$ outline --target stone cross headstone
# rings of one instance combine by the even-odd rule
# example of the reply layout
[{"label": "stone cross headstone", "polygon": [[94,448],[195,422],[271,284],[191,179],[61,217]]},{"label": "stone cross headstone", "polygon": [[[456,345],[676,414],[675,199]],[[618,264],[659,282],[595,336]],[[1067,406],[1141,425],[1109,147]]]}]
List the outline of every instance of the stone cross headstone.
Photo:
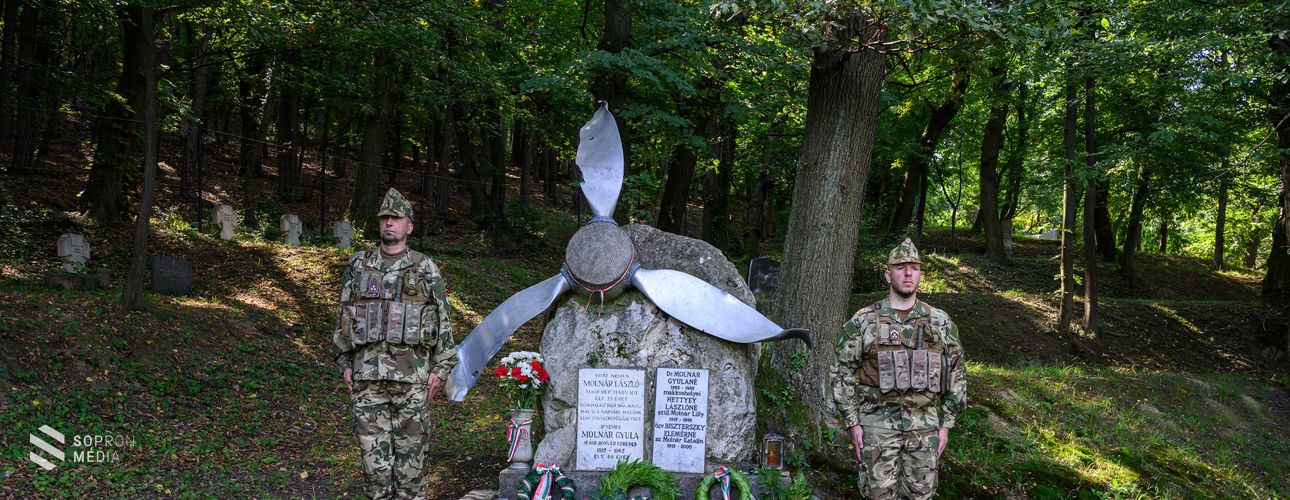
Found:
[{"label": "stone cross headstone", "polygon": [[233,240],[237,223],[237,217],[234,209],[227,204],[218,206],[214,214],[214,219],[215,223],[220,229],[219,237],[223,240]]},{"label": "stone cross headstone", "polygon": [[81,271],[81,267],[90,259],[91,254],[89,245],[81,234],[70,233],[61,235],[57,243],[58,255],[63,262],[61,268],[64,272],[73,273]]},{"label": "stone cross headstone", "polygon": [[606,369],[584,368],[578,371],[577,442],[577,459],[576,466],[578,470],[609,470],[615,467],[620,460],[640,460],[643,456],[645,409],[644,397],[646,385],[644,371],[632,369]]},{"label": "stone cross headstone", "polygon": [[755,298],[757,310],[765,315],[768,311],[777,282],[780,265],[779,261],[766,257],[758,257],[750,260],[747,282]]},{"label": "stone cross headstone", "polygon": [[299,246],[300,242],[299,238],[302,228],[302,224],[298,216],[294,214],[286,214],[281,218],[280,228],[285,234],[287,243],[294,246]]},{"label": "stone cross headstone", "polygon": [[663,469],[674,472],[705,473],[706,440],[708,416],[708,369],[658,368],[655,388],[652,462]]},{"label": "stone cross headstone", "polygon": [[153,255],[151,260],[152,268],[152,288],[155,293],[171,295],[186,295],[191,293],[193,276],[191,263],[179,258],[163,255]]},{"label": "stone cross headstone", "polygon": [[352,225],[348,221],[343,220],[333,223],[333,235],[338,241],[336,246],[342,249],[346,249],[352,247],[353,233],[354,233]]}]

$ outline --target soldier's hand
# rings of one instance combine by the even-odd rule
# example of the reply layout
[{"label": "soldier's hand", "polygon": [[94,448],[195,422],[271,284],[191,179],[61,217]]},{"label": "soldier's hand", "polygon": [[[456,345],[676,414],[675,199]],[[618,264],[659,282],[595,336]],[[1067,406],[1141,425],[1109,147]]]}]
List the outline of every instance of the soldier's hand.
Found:
[{"label": "soldier's hand", "polygon": [[938,457],[944,452],[947,447],[949,434],[949,428],[944,427],[940,427],[938,431],[939,442],[937,451]]},{"label": "soldier's hand", "polygon": [[347,387],[347,390],[352,393],[353,388],[352,373],[352,369],[346,368],[343,372],[343,379]]},{"label": "soldier's hand", "polygon": [[864,444],[863,441],[863,427],[858,425],[850,428],[850,433],[852,441],[854,452],[858,463],[863,463],[862,452]]},{"label": "soldier's hand", "polygon": [[443,386],[443,382],[440,378],[433,374],[430,374],[427,384],[427,394],[428,400],[433,400],[441,390]]}]

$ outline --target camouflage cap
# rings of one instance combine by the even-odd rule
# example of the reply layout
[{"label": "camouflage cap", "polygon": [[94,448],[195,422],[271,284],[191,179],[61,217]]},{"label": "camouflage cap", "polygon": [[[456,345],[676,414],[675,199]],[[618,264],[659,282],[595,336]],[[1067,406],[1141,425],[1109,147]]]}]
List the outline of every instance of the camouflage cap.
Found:
[{"label": "camouflage cap", "polygon": [[902,243],[897,246],[890,252],[887,265],[894,265],[904,263],[917,263],[921,264],[919,253],[917,249],[908,237]]},{"label": "camouflage cap", "polygon": [[399,192],[395,188],[390,188],[387,193],[382,203],[378,216],[384,216],[389,215],[391,216],[413,218],[413,211],[411,203]]}]

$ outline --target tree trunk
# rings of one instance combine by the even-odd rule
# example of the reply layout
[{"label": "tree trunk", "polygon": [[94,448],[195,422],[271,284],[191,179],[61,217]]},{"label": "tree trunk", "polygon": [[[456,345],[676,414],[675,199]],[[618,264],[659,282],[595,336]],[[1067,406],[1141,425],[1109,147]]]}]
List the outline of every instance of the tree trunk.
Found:
[{"label": "tree trunk", "polygon": [[997,173],[997,167],[1004,140],[1004,127],[1008,116],[1009,85],[1007,79],[1006,68],[1002,65],[996,65],[991,71],[991,75],[995,80],[992,90],[992,103],[983,134],[979,171],[980,215],[985,236],[987,259],[996,264],[1006,264],[1008,259],[1005,250],[1001,222],[999,218],[999,177]]},{"label": "tree trunk", "polygon": [[186,198],[194,198],[197,194],[197,178],[198,162],[201,157],[201,130],[204,126],[206,96],[208,92],[210,72],[208,65],[212,32],[211,25],[205,25],[194,70],[192,90],[191,118],[186,125],[186,141],[183,161],[179,174],[181,181],[181,195]]},{"label": "tree trunk", "polygon": [[[12,87],[15,81],[17,64],[17,57],[16,50],[19,25],[19,7],[23,0],[5,0],[3,15],[3,34],[0,43],[0,89],[8,89]],[[10,123],[10,116],[12,116],[11,100],[8,92],[0,92],[0,124]],[[6,143],[12,136],[13,128],[5,126],[0,132],[0,143]]]},{"label": "tree trunk", "polygon": [[1257,259],[1259,254],[1258,250],[1261,243],[1261,238],[1256,234],[1252,234],[1245,240],[1245,251],[1243,264],[1246,269],[1254,269],[1257,264]]},{"label": "tree trunk", "polygon": [[1142,222],[1143,214],[1150,192],[1150,178],[1152,174],[1150,167],[1144,166],[1140,171],[1130,210],[1123,247],[1120,257],[1120,273],[1126,277],[1132,287],[1140,286],[1136,263],[1137,252],[1141,245]]},{"label": "tree trunk", "polygon": [[[835,341],[848,310],[861,212],[875,134],[879,94],[885,75],[884,53],[865,47],[850,52],[846,43],[815,46],[809,80],[805,131],[797,168],[782,269],[771,316],[780,326],[811,328],[814,346],[801,370],[789,373],[790,359],[801,347],[799,343],[781,342],[768,345],[770,366],[783,367],[783,376],[793,384],[812,422],[823,422],[828,410],[828,370],[832,362]],[[835,40],[879,41],[884,28],[877,21],[855,14],[843,20]]]},{"label": "tree trunk", "polygon": [[927,168],[923,168],[922,176],[919,182],[919,194],[916,215],[915,227],[910,236],[915,245],[921,245],[921,236],[924,231],[925,215],[928,184],[928,178],[929,176]]},{"label": "tree trunk", "polygon": [[1228,198],[1228,182],[1226,177],[1226,173],[1230,167],[1229,161],[1225,157],[1222,163],[1223,176],[1220,176],[1219,181],[1218,210],[1216,215],[1215,240],[1213,255],[1213,265],[1216,270],[1223,270],[1225,267],[1224,263],[1225,245],[1225,227]]},{"label": "tree trunk", "polygon": [[499,108],[493,105],[495,125],[487,134],[489,156],[491,165],[489,169],[492,177],[490,197],[492,206],[491,225],[495,227],[505,223],[506,176],[508,161],[506,157],[506,119],[501,116]]},{"label": "tree trunk", "polygon": [[[1281,311],[1290,310],[1290,247],[1286,241],[1290,236],[1290,81],[1280,77],[1275,82],[1270,93],[1270,117],[1275,130],[1279,159],[1281,190],[1279,197],[1279,214],[1272,232],[1271,251],[1267,260],[1267,270],[1262,289],[1262,298],[1265,304]],[[1290,39],[1281,36],[1290,30],[1290,16],[1282,15],[1276,20],[1277,28],[1269,42],[1272,51],[1275,70],[1273,74],[1290,75]]]},{"label": "tree trunk", "polygon": [[773,187],[773,183],[769,169],[778,162],[776,147],[780,140],[778,132],[781,124],[777,118],[769,125],[764,144],[764,151],[762,161],[763,168],[756,175],[756,179],[748,179],[749,201],[744,219],[743,238],[744,256],[751,258],[757,256],[760,252],[761,243],[765,235],[765,222],[763,216],[765,212],[770,191]]},{"label": "tree trunk", "polygon": [[150,218],[156,174],[157,105],[156,100],[157,72],[156,54],[153,41],[154,10],[150,8],[142,8],[139,17],[138,31],[143,38],[141,60],[145,75],[145,88],[143,101],[145,108],[143,183],[135,224],[131,264],[123,285],[120,308],[125,311],[140,310],[148,307],[144,290],[144,276],[147,270]]},{"label": "tree trunk", "polygon": [[287,49],[291,51],[283,58],[279,67],[279,73],[273,81],[279,84],[279,101],[276,131],[277,152],[275,161],[278,171],[278,197],[285,202],[293,202],[303,200],[304,194],[298,146],[296,142],[299,119],[299,85],[293,80],[300,61],[299,53],[292,49]]},{"label": "tree trunk", "polygon": [[1004,184],[1004,191],[1002,207],[1000,213],[1000,219],[1006,221],[1012,221],[1018,213],[1021,188],[1021,182],[1024,172],[1024,161],[1026,156],[1028,144],[1028,132],[1030,115],[1029,110],[1029,98],[1028,85],[1023,82],[1018,85],[1018,101],[1016,127],[1017,133],[1014,148],[1003,168],[1002,176]]},{"label": "tree trunk", "polygon": [[705,183],[703,223],[701,231],[702,239],[723,251],[727,250],[730,231],[729,210],[729,201],[734,165],[737,134],[738,130],[734,120],[727,116],[722,118],[718,124],[719,138],[716,148],[718,158],[717,171],[708,175]]},{"label": "tree trunk", "polygon": [[128,178],[134,178],[135,167],[132,155],[139,133],[135,110],[140,109],[144,101],[146,79],[142,72],[144,52],[150,50],[149,37],[142,27],[143,7],[136,5],[122,5],[117,7],[117,13],[122,30],[123,61],[121,73],[115,89],[117,94],[127,99],[128,103],[109,98],[99,112],[94,127],[95,151],[82,201],[90,218],[101,224],[120,224],[125,214],[125,186]]},{"label": "tree trunk", "polygon": [[[490,201],[484,188],[485,182],[478,165],[479,157],[479,146],[474,143],[471,130],[458,130],[456,134],[460,159],[458,166],[458,178],[469,195],[470,199],[470,216],[478,228],[482,230],[489,228],[491,211]],[[464,116],[459,110],[455,115]]]},{"label": "tree trunk", "polygon": [[372,94],[376,101],[376,106],[364,116],[362,131],[362,139],[353,194],[347,212],[347,220],[367,235],[378,235],[377,213],[382,199],[382,159],[385,149],[386,132],[394,104],[392,89],[392,72],[388,70],[389,60],[384,56],[378,56],[372,68]]},{"label": "tree trunk", "polygon": [[688,144],[680,144],[674,147],[661,199],[657,226],[660,230],[681,234],[686,215],[686,207],[690,193],[690,187],[697,158],[692,146]]},{"label": "tree trunk", "polygon": [[[1083,326],[1086,332],[1096,332],[1098,325],[1098,308],[1096,291],[1097,275],[1097,241],[1095,219],[1098,205],[1099,193],[1095,181],[1089,181],[1085,188],[1084,225],[1083,246],[1085,273],[1085,284]],[[1085,81],[1085,106],[1084,113],[1086,160],[1088,172],[1087,179],[1097,179],[1095,128],[1095,88],[1093,76],[1086,76]]]},{"label": "tree trunk", "polygon": [[[637,173],[630,154],[633,135],[623,118],[628,96],[628,74],[625,68],[614,65],[611,69],[592,76],[591,92],[597,101],[607,101],[616,121],[624,154],[626,175]],[[630,0],[604,0],[604,23],[597,49],[613,55],[618,55],[631,45],[632,17]],[[625,204],[618,204],[618,209],[623,211]]]},{"label": "tree trunk", "polygon": [[266,86],[264,82],[269,76],[265,73],[266,67],[264,59],[260,56],[252,56],[247,62],[246,71],[239,76],[238,87],[240,104],[239,109],[240,126],[239,153],[240,174],[251,179],[260,173],[263,147],[263,137],[260,117],[262,116],[265,99],[264,90]]},{"label": "tree trunk", "polygon": [[445,109],[445,113],[438,129],[439,136],[437,140],[440,146],[438,165],[438,176],[436,183],[434,200],[436,213],[440,218],[447,214],[448,185],[451,179],[449,170],[449,166],[452,160],[452,146],[455,139],[454,133],[455,125],[455,119],[454,108],[450,106]]},{"label": "tree trunk", "polygon": [[[1106,262],[1114,262],[1116,257],[1115,234],[1115,229],[1110,217],[1108,205],[1109,201],[1109,184],[1105,179],[1101,179],[1099,174],[1099,178],[1094,182],[1097,190],[1097,206],[1094,213],[1095,229],[1097,241],[1097,249],[1101,259]],[[1091,155],[1096,155],[1097,147],[1094,143]]]},{"label": "tree trunk", "polygon": [[1071,332],[1069,326],[1074,314],[1074,296],[1076,285],[1074,277],[1074,264],[1075,256],[1074,247],[1076,215],[1078,204],[1074,180],[1074,167],[1076,163],[1076,133],[1078,113],[1078,92],[1076,80],[1071,69],[1072,64],[1068,63],[1065,83],[1063,141],[1064,150],[1063,165],[1063,203],[1060,254],[1060,300],[1057,330],[1064,334]]},{"label": "tree trunk", "polygon": [[943,103],[938,106],[933,106],[927,124],[920,135],[917,150],[903,162],[907,165],[895,212],[887,228],[888,234],[896,234],[904,231],[911,221],[927,166],[941,138],[951,122],[960,110],[964,101],[964,96],[969,85],[971,74],[967,68],[959,68],[954,71],[949,95]]},{"label": "tree trunk", "polygon": [[1162,217],[1158,231],[1158,253],[1163,254],[1161,255],[1167,254],[1170,222],[1171,214],[1166,213]]},{"label": "tree trunk", "polygon": [[[42,11],[44,6],[28,5],[23,8],[19,21],[18,30],[19,45],[16,78],[16,106],[12,109],[14,118],[13,122],[3,121],[14,140],[11,159],[12,172],[16,174],[29,175],[37,173],[34,167],[37,117],[41,108],[45,107],[41,104],[42,86],[38,82],[38,67],[48,62],[39,60],[37,54],[45,51],[49,36],[45,33],[48,28],[42,21],[48,18],[48,14]],[[8,94],[9,86],[0,87],[0,94]],[[5,108],[4,112],[8,114],[10,110]]]}]

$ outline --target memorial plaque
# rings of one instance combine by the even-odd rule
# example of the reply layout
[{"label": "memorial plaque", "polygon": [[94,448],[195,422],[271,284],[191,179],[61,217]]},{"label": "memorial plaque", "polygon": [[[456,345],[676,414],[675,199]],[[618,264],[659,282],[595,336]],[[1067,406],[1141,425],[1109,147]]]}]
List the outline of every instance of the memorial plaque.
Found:
[{"label": "memorial plaque", "polygon": [[645,407],[644,403],[645,375],[644,370],[581,368],[579,372],[578,388],[576,465],[578,470],[608,470],[614,468],[619,460],[638,460],[643,458],[643,448]]},{"label": "memorial plaque", "polygon": [[765,315],[769,310],[770,301],[773,297],[778,278],[780,263],[773,259],[766,257],[759,257],[751,260],[749,264],[748,279],[748,285],[756,300],[756,309]]},{"label": "memorial plaque", "polygon": [[216,210],[213,216],[216,224],[220,229],[219,236],[221,240],[232,240],[234,236],[237,221],[237,217],[236,213],[232,207],[228,205],[219,205]]},{"label": "memorial plaque", "polygon": [[174,257],[162,255],[153,255],[151,260],[152,270],[152,288],[155,293],[171,295],[186,295],[191,293],[193,276],[191,264],[185,260]]},{"label": "memorial plaque", "polygon": [[709,370],[703,369],[661,368],[657,370],[652,462],[663,469],[674,472],[693,473],[705,473],[705,468]]}]

